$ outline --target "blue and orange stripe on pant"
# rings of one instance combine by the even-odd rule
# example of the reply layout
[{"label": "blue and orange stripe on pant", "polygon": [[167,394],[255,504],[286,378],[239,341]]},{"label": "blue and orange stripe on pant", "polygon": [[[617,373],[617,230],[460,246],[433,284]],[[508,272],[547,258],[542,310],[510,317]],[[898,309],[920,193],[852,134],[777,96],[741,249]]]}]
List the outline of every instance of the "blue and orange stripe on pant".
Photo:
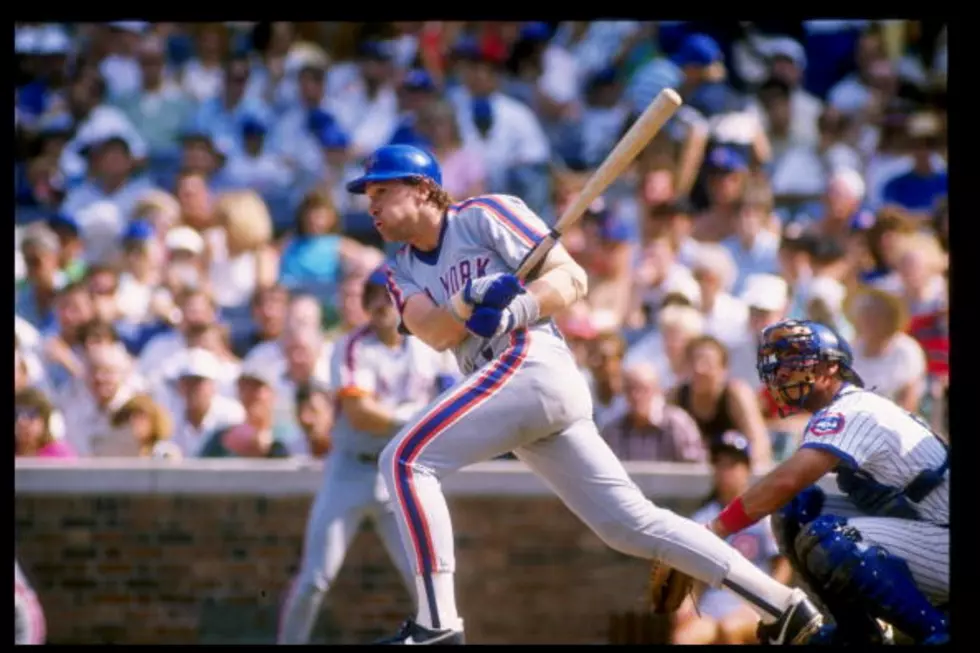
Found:
[{"label": "blue and orange stripe on pant", "polygon": [[434,628],[440,628],[431,576],[433,569],[434,548],[426,519],[421,509],[412,478],[412,465],[427,444],[467,414],[498,392],[519,370],[527,356],[530,336],[525,328],[511,334],[510,347],[474,380],[464,384],[427,413],[401,441],[394,457],[394,475],[397,499],[405,514],[409,533],[423,579]]}]

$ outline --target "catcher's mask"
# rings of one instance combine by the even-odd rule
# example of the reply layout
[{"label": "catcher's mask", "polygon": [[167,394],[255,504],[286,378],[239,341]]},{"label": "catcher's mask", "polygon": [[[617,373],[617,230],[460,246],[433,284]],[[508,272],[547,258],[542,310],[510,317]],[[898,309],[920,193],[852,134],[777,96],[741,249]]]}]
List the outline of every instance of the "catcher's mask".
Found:
[{"label": "catcher's mask", "polygon": [[785,417],[803,407],[812,390],[821,363],[837,363],[839,378],[861,387],[865,386],[860,377],[852,368],[853,356],[849,345],[832,329],[820,323],[807,320],[784,320],[765,329],[762,333],[757,358],[757,370],[762,381],[768,388],[776,404],[780,416]]}]

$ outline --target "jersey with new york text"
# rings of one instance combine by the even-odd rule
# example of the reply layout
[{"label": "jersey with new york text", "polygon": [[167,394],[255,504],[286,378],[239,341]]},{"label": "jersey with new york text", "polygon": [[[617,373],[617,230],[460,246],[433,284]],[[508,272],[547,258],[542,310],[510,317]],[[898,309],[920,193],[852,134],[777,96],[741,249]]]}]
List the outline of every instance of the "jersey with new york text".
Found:
[{"label": "jersey with new york text", "polygon": [[[895,488],[906,488],[921,471],[939,468],[947,457],[947,447],[920,418],[914,416],[889,399],[864,389],[847,384],[830,405],[813,416],[806,428],[801,447],[823,449],[835,453],[843,463],[864,471],[879,483]],[[909,503],[922,520],[942,525],[949,524],[949,471],[947,470],[943,481],[919,503]]]},{"label": "jersey with new york text", "polygon": [[[451,206],[444,217],[439,244],[432,252],[421,252],[407,245],[400,249],[388,269],[388,289],[401,312],[411,295],[423,293],[438,306],[447,308],[452,297],[463,288],[466,280],[499,273],[515,273],[525,257],[550,231],[541,219],[519,198],[505,195],[483,195]],[[468,374],[492,358],[491,351],[500,353],[503,343],[509,336],[502,336],[491,343],[489,349],[480,337],[470,335],[453,350],[462,373]],[[531,331],[545,338],[563,340],[552,320],[545,319],[530,327]]]},{"label": "jersey with new york text", "polygon": [[[439,353],[417,338],[410,336],[404,337],[399,345],[391,347],[382,342],[369,328],[363,327],[348,334],[335,346],[331,362],[332,375],[338,397],[370,395],[384,408],[405,419],[419,412],[435,399],[441,390],[458,379],[459,373],[454,358],[447,352]],[[363,432],[352,426],[341,409],[332,432],[332,441],[337,450],[350,453],[376,455],[384,448],[390,437]]]}]

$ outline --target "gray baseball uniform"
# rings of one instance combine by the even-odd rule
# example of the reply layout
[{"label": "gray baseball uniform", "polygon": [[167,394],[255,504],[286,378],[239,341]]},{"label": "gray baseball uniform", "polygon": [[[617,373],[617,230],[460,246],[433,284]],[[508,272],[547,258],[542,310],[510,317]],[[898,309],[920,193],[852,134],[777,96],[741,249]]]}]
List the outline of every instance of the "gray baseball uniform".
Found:
[{"label": "gray baseball uniform", "polygon": [[[379,535],[392,560],[405,580],[405,586],[414,598],[415,583],[398,531],[396,512],[378,470],[378,456],[390,438],[360,431],[353,427],[341,410],[332,433],[334,449],[326,459],[322,485],[311,509],[307,526],[301,568],[288,594],[280,624],[278,640],[281,644],[307,643],[325,594],[341,568],[345,555],[363,520],[372,519]],[[400,347],[387,347],[368,327],[352,332],[339,342],[332,356],[332,376],[338,396],[370,394],[383,406],[406,421],[430,402],[455,369],[455,362],[414,337],[405,337]]]},{"label": "gray baseball uniform", "polygon": [[[641,493],[593,424],[590,391],[562,337],[550,319],[538,323],[498,338],[488,348],[471,335],[455,351],[461,370],[470,376],[443,394],[412,424],[405,427],[382,452],[380,468],[397,506],[402,536],[426,596],[422,597],[435,628],[441,628],[433,572],[454,572],[453,528],[439,479],[463,467],[510,451],[542,477],[571,510],[613,548],[636,557],[663,559],[666,563],[717,588],[741,554],[700,525],[654,505]],[[519,198],[500,195],[478,196],[448,209],[437,249],[426,253],[402,246],[389,270],[389,291],[401,311],[410,296],[424,293],[438,306],[446,306],[468,278],[515,271],[524,257],[547,232],[546,226]]]}]

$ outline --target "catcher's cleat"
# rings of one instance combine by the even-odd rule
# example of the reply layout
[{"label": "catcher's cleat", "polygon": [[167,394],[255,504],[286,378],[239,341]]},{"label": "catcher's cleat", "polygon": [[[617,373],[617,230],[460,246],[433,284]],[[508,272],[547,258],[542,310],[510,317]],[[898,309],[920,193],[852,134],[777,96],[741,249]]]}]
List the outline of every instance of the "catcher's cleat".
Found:
[{"label": "catcher's cleat", "polygon": [[463,632],[449,629],[439,630],[428,629],[418,624],[411,618],[403,623],[399,632],[393,637],[381,640],[375,643],[383,645],[461,645],[465,643]]},{"label": "catcher's cleat", "polygon": [[776,622],[767,625],[760,623],[758,630],[758,636],[761,644],[770,645],[799,645],[806,644],[820,631],[823,624],[823,617],[818,610],[800,590],[795,590],[800,599],[790,606]]}]

